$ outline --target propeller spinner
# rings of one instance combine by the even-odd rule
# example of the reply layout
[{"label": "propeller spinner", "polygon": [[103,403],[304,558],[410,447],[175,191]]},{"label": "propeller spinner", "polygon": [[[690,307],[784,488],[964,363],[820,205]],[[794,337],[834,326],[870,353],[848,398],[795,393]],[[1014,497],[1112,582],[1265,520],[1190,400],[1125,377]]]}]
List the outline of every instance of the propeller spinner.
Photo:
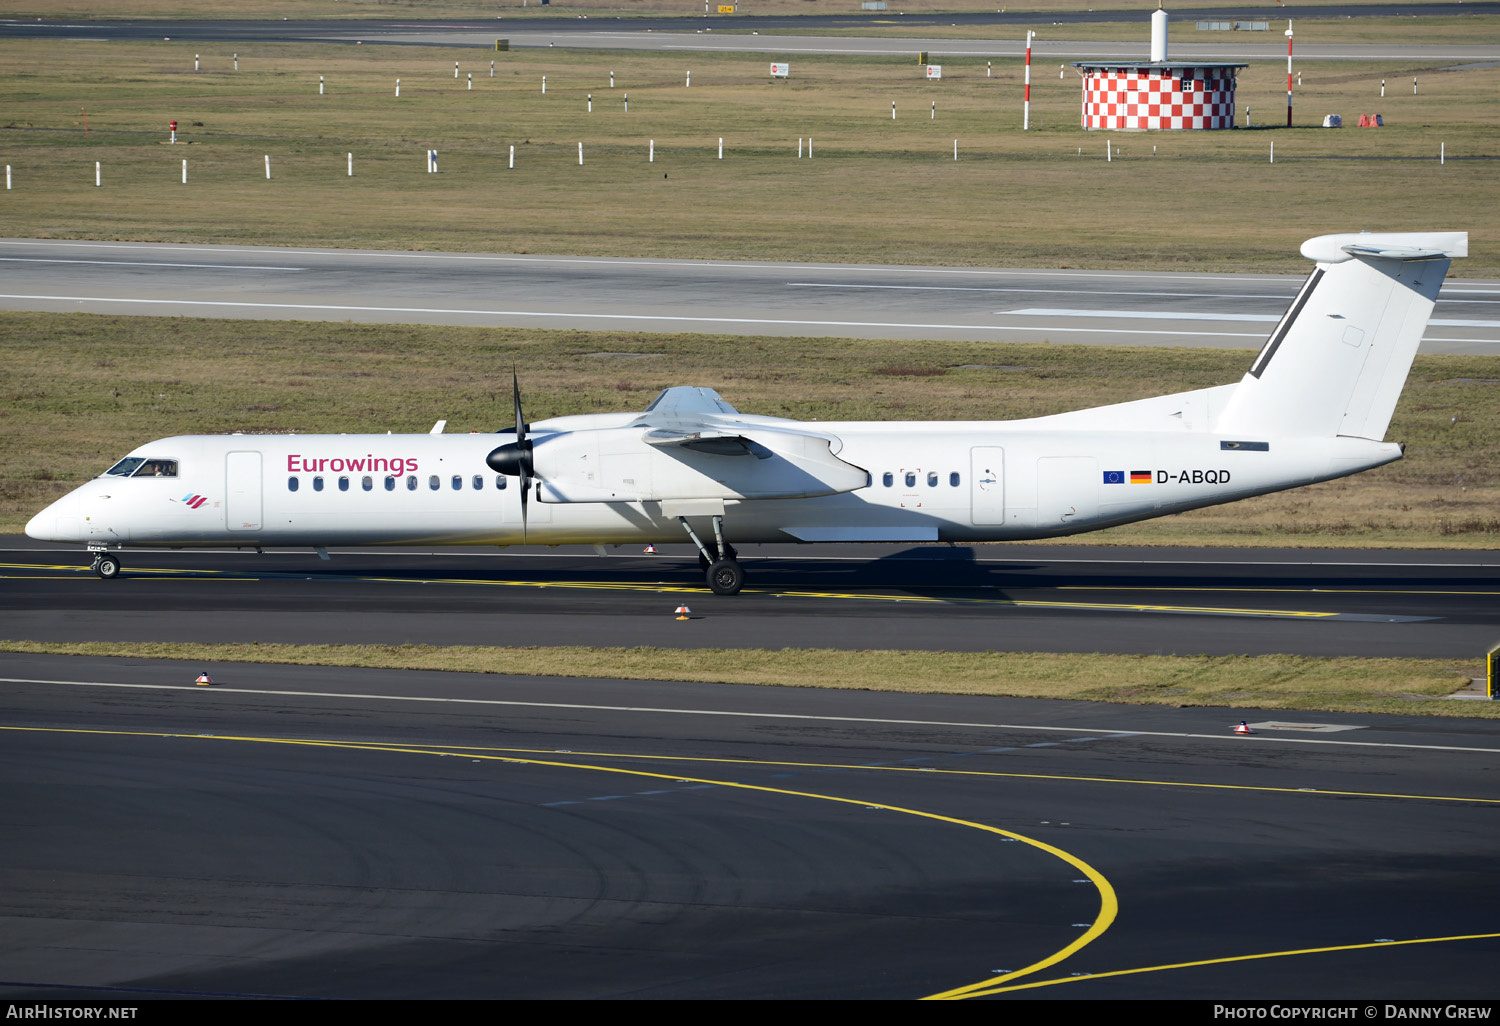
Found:
[{"label": "propeller spinner", "polygon": [[524,418],[519,390],[518,380],[513,368],[513,400],[515,419],[516,441],[503,444],[490,452],[486,458],[487,465],[497,473],[519,478],[523,539],[526,535],[528,497],[531,479],[535,476],[533,457],[533,444],[527,436],[527,425]]}]

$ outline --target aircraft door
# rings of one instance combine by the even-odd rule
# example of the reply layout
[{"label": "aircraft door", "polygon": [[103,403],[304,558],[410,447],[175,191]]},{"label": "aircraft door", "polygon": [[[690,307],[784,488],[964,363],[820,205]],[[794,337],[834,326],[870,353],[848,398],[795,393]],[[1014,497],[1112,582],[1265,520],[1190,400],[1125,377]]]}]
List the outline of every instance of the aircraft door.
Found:
[{"label": "aircraft door", "polygon": [[262,456],[260,452],[241,451],[227,453],[225,469],[225,527],[231,531],[259,531],[262,527]]},{"label": "aircraft door", "polygon": [[1097,516],[1101,476],[1097,468],[1097,460],[1092,457],[1055,457],[1038,459],[1038,527],[1045,528],[1088,521]]},{"label": "aircraft door", "polygon": [[1002,447],[972,447],[971,452],[971,520],[974,525],[997,525],[1005,523],[1004,451]]}]

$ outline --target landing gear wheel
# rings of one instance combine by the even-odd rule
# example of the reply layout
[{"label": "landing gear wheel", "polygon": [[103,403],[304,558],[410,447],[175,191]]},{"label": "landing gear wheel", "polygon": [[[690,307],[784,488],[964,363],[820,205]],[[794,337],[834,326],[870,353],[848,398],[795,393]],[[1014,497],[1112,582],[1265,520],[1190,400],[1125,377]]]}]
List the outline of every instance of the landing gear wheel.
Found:
[{"label": "landing gear wheel", "polygon": [[733,595],[739,593],[744,583],[744,572],[739,563],[731,559],[725,559],[714,562],[707,572],[708,584],[714,593],[720,595]]},{"label": "landing gear wheel", "polygon": [[94,571],[101,579],[113,579],[119,576],[122,566],[118,557],[102,554],[96,558],[91,566]]}]

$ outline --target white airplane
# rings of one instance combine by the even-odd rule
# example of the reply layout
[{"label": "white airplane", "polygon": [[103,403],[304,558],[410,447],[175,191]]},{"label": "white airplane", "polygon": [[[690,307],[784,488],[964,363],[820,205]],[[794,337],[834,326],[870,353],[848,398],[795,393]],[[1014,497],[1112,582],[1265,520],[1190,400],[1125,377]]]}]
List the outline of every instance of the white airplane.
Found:
[{"label": "white airplane", "polygon": [[32,539],[87,545],[99,577],[118,576],[120,548],[310,546],[326,559],[328,547],[358,545],[460,545],[661,543],[691,538],[714,593],[735,594],[745,581],[733,542],[979,542],[1046,538],[1091,531],[1348,475],[1401,459],[1403,446],[1382,441],[1451,259],[1468,255],[1466,232],[1328,235],[1308,240],[1300,251],[1317,266],[1239,383],[1045,417],[999,422],[808,422],[741,414],[709,388],[669,387],[642,412],[569,416],[525,424],[516,386],[514,437],[497,444],[495,434],[444,435],[441,421],[426,435],[179,436],[150,442],[37,514],[25,529]]}]

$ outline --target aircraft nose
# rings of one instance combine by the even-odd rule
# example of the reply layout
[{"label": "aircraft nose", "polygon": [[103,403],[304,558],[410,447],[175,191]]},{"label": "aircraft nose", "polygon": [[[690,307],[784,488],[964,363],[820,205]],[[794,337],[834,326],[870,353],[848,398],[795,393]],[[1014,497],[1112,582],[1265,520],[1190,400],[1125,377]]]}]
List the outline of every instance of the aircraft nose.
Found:
[{"label": "aircraft nose", "polygon": [[26,525],[25,532],[28,537],[37,540],[59,542],[82,542],[82,528],[78,496],[76,490],[60,498],[34,516]]}]

